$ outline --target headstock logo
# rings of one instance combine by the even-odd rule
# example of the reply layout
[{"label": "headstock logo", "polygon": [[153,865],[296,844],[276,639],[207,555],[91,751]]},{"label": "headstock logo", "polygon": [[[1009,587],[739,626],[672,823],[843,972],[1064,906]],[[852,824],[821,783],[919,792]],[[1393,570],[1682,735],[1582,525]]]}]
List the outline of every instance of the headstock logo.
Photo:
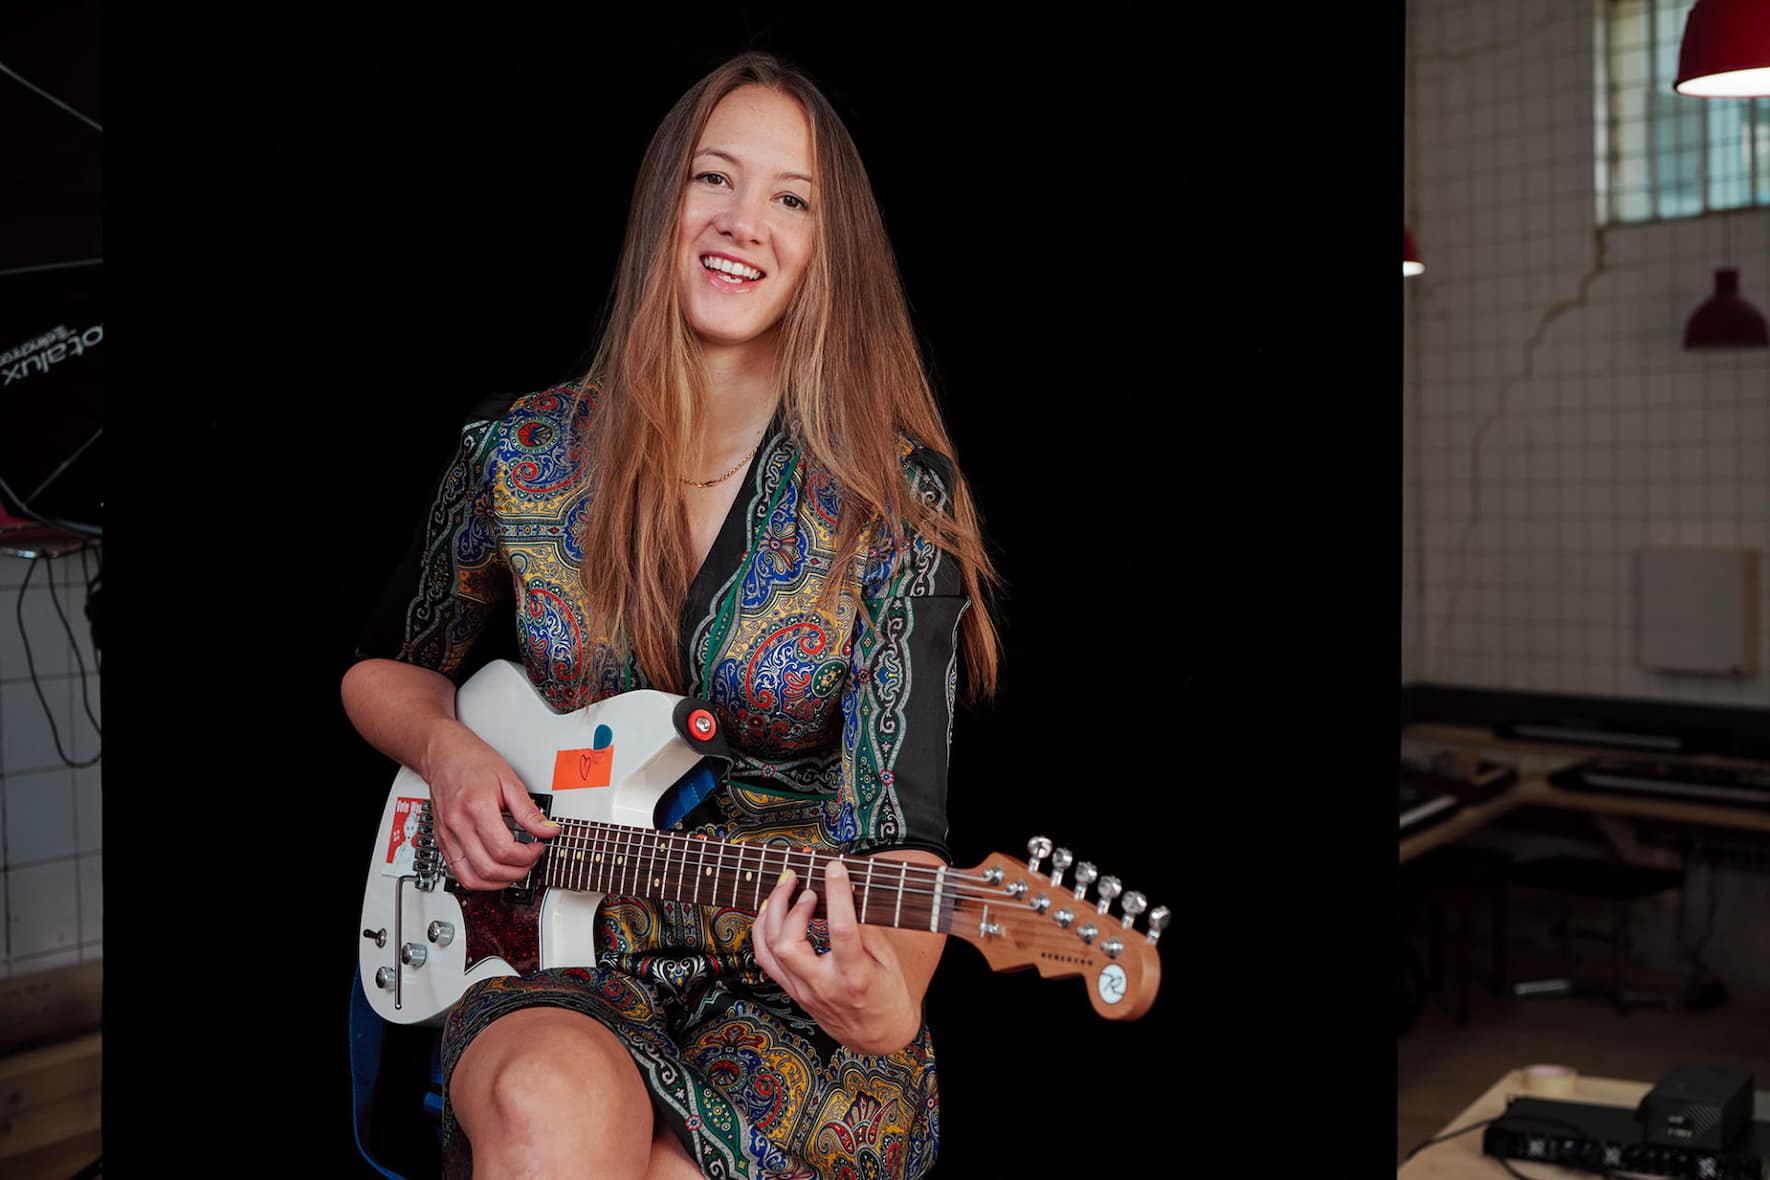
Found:
[{"label": "headstock logo", "polygon": [[1125,997],[1126,983],[1126,975],[1124,969],[1116,964],[1110,964],[1102,970],[1097,980],[1097,989],[1102,1000],[1109,1004],[1116,1004]]}]

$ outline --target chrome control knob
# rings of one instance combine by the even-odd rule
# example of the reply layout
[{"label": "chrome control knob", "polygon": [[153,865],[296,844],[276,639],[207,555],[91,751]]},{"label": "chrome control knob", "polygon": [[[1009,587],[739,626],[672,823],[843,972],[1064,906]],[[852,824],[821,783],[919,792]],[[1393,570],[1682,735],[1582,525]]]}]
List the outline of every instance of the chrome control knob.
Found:
[{"label": "chrome control knob", "polygon": [[1076,886],[1074,892],[1078,901],[1085,900],[1088,888],[1099,876],[1097,869],[1089,862],[1082,862],[1076,866],[1075,877]]},{"label": "chrome control knob", "polygon": [[394,970],[391,966],[384,966],[377,969],[375,980],[377,987],[386,990],[392,989],[395,985]]},{"label": "chrome control knob", "polygon": [[400,957],[402,963],[414,967],[421,967],[425,962],[427,955],[426,948],[420,944],[414,943],[407,943],[402,946]]},{"label": "chrome control knob", "polygon": [[427,930],[427,938],[432,942],[440,946],[448,946],[454,937],[455,929],[452,923],[440,920],[429,923]]},{"label": "chrome control knob", "polygon": [[1097,903],[1097,913],[1106,913],[1113,899],[1117,897],[1122,891],[1122,883],[1115,877],[1109,876],[1101,879],[1098,888],[1099,899]]},{"label": "chrome control knob", "polygon": [[1136,918],[1147,908],[1147,901],[1142,893],[1135,891],[1124,893],[1121,903],[1123,925],[1128,930],[1133,929]]},{"label": "chrome control knob", "polygon": [[1042,836],[1035,836],[1028,841],[1027,847],[1029,854],[1028,866],[1030,871],[1035,874],[1039,872],[1040,861],[1051,854],[1053,847],[1052,841]]},{"label": "chrome control knob", "polygon": [[1156,907],[1149,912],[1147,940],[1152,947],[1158,943],[1162,931],[1166,926],[1170,918],[1169,908],[1164,905]]},{"label": "chrome control knob", "polygon": [[1053,854],[1051,880],[1053,886],[1061,886],[1064,873],[1074,861],[1073,856],[1070,851],[1064,848],[1057,848]]}]

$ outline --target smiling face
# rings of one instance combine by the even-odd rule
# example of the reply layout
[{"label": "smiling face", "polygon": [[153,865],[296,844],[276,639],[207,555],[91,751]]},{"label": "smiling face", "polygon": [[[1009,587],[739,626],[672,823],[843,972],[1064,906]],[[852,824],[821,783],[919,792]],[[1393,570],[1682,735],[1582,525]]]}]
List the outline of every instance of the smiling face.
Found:
[{"label": "smiling face", "polygon": [[707,352],[773,347],[781,321],[803,278],[815,244],[816,222],[811,129],[804,111],[792,97],[763,86],[751,85],[735,90],[716,105],[691,158],[678,238],[678,287],[681,306],[691,328]]}]

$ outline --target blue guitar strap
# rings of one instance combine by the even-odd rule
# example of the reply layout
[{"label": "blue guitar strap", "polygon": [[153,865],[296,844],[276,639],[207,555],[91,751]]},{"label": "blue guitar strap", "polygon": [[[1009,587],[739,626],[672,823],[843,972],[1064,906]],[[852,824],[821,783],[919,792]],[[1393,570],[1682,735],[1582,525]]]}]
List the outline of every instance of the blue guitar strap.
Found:
[{"label": "blue guitar strap", "polygon": [[668,792],[659,806],[656,823],[661,830],[670,830],[722,785],[722,779],[713,768],[723,759],[705,758]]}]

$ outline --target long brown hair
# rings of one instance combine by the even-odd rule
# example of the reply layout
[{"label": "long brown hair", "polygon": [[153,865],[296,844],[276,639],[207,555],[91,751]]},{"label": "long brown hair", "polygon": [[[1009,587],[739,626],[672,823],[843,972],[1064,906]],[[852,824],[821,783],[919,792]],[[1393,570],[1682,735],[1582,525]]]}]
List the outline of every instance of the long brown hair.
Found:
[{"label": "long brown hair", "polygon": [[[619,660],[631,654],[652,686],[682,692],[677,650],[680,610],[695,572],[682,479],[690,469],[706,391],[699,345],[679,306],[674,260],[683,199],[693,151],[717,103],[741,86],[761,84],[796,99],[810,121],[817,202],[814,254],[781,323],[777,364],[785,417],[811,464],[829,475],[843,494],[836,553],[853,556],[874,539],[900,550],[912,529],[959,560],[972,608],[962,615],[960,638],[968,697],[988,697],[995,691],[1000,645],[988,607],[999,580],[984,546],[977,509],[963,478],[955,473],[945,514],[912,495],[903,474],[899,435],[949,457],[954,455],[915,341],[898,270],[868,178],[851,138],[832,106],[805,73],[764,52],[747,52],[722,64],[690,88],[668,112],[649,143],[635,183],[623,246],[597,349],[578,389],[593,399],[587,448],[597,502],[588,516],[582,550],[605,558],[581,563],[587,610],[609,631]],[[819,605],[831,605],[848,581],[832,576]],[[605,671],[585,663],[593,683]]]}]

